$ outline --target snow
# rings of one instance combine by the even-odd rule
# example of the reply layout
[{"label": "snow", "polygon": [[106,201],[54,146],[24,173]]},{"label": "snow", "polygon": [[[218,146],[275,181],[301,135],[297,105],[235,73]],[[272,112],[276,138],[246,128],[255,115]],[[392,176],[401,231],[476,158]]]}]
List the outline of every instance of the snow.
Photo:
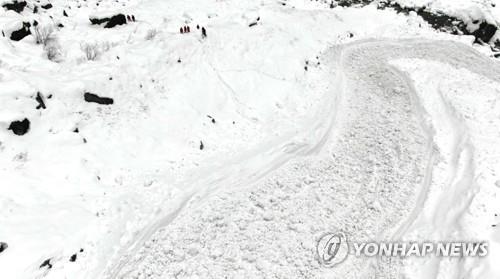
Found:
[{"label": "snow", "polygon": [[[22,14],[0,9],[0,27],[7,37],[0,37],[0,239],[9,245],[0,255],[1,278],[100,278],[137,275],[155,277],[269,277],[327,277],[332,270],[320,267],[314,255],[316,239],[326,232],[342,228],[358,239],[393,237],[473,237],[490,240],[492,257],[485,262],[473,261],[464,267],[475,278],[494,277],[500,237],[494,227],[498,190],[498,130],[497,99],[499,95],[495,63],[473,50],[471,37],[457,37],[432,31],[415,15],[406,16],[370,7],[329,9],[329,3],[297,0],[283,2],[267,1],[69,1],[53,0],[53,8],[33,14],[31,0]],[[367,269],[364,259],[352,259],[333,272],[342,279],[374,272],[405,273],[410,276],[419,262],[376,263]],[[48,45],[38,44],[32,35],[17,43],[8,39],[11,32],[34,20],[53,30]],[[121,13],[135,16],[136,21],[109,29],[90,24],[89,17]],[[32,125],[27,135],[17,136],[7,129],[10,122],[27,117]],[[83,101],[85,91],[114,99],[114,105],[104,106]],[[48,107],[37,111],[35,97],[39,91]],[[429,229],[431,223],[450,222],[449,227]],[[463,59],[447,60],[446,52],[462,54]],[[207,27],[208,38],[203,39],[196,25]],[[190,25],[190,34],[179,34],[179,26]],[[57,55],[51,62],[46,53],[54,47]],[[445,269],[456,267],[457,263],[439,263]],[[39,267],[48,258],[53,268]],[[417,43],[425,38],[455,42],[428,41]],[[393,66],[409,73],[402,77]],[[490,56],[489,49],[475,47]],[[87,50],[97,52],[90,60]]]}]

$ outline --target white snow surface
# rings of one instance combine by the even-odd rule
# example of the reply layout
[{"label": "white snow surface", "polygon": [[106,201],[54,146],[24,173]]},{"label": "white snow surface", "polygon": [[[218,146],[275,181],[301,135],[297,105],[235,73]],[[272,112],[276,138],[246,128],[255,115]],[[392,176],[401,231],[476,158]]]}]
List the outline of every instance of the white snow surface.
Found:
[{"label": "white snow surface", "polygon": [[[119,1],[51,1],[53,8],[33,15],[31,2],[22,14],[0,9],[0,27],[7,36],[0,38],[0,241],[9,245],[0,255],[0,278],[464,278],[495,278],[499,276],[500,242],[500,203],[500,66],[486,47],[470,46],[473,39],[434,32],[415,15],[405,16],[371,7],[330,9],[328,3],[312,1],[183,1],[141,0]],[[343,230],[357,240],[489,240],[491,253],[486,259],[420,259],[398,260],[351,258],[336,269],[322,268],[315,257],[316,241],[324,232]],[[47,45],[37,44],[33,35],[17,43],[8,39],[10,33],[33,19],[53,31]],[[89,16],[119,13],[134,15],[137,21],[110,29],[90,24]],[[12,121],[27,118],[32,122],[29,132],[21,137],[6,129]],[[85,91],[115,99],[109,107],[83,101]],[[37,91],[43,96],[48,109],[36,109]],[[178,34],[181,25],[190,25],[191,34]],[[208,37],[203,40],[196,24],[207,28]],[[449,9],[461,10],[463,6],[447,0]],[[96,59],[88,60],[87,49],[96,50]],[[479,11],[494,14],[485,4]],[[52,267],[39,267],[48,258]],[[52,62],[47,57],[47,52],[56,53]]]}]

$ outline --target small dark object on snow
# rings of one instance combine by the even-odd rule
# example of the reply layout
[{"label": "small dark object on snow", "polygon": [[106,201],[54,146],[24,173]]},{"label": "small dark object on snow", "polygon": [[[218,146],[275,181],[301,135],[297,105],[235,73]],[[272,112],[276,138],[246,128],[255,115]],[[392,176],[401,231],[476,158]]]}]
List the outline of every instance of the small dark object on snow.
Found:
[{"label": "small dark object on snow", "polygon": [[204,149],[204,145],[202,141],[200,141],[200,148],[199,146],[200,150],[202,150]]},{"label": "small dark object on snow", "polygon": [[74,129],[73,132],[75,133],[79,133],[79,131],[78,127]]},{"label": "small dark object on snow", "polygon": [[476,38],[475,43],[477,43],[481,41],[488,44],[495,34],[498,28],[496,26],[483,21],[480,25],[478,29],[471,34]]},{"label": "small dark object on snow", "polygon": [[181,59],[180,58],[176,61],[179,63],[181,63]]},{"label": "small dark object on snow", "polygon": [[2,31],[2,36],[5,37],[5,34],[3,30]]},{"label": "small dark object on snow", "polygon": [[257,25],[257,22],[253,22],[249,24],[249,27],[253,27],[253,26]]},{"label": "small dark object on snow", "polygon": [[133,22],[137,21],[135,20],[135,16],[133,14],[131,17]]},{"label": "small dark object on snow", "polygon": [[308,67],[306,66],[304,66],[304,70],[307,71],[308,71]]},{"label": "small dark object on snow", "polygon": [[196,28],[199,29],[200,28],[199,25],[196,25]]},{"label": "small dark object on snow", "polygon": [[87,102],[91,102],[103,105],[110,105],[114,103],[114,100],[111,98],[105,97],[101,97],[95,94],[86,92],[84,95],[84,100]]},{"label": "small dark object on snow", "polygon": [[208,115],[206,116],[211,119],[211,122],[215,124],[216,122],[216,121],[212,116]]},{"label": "small dark object on snow", "polygon": [[44,9],[50,9],[54,6],[50,3],[49,3],[45,5],[40,6]]},{"label": "small dark object on snow", "polygon": [[259,16],[256,20],[256,21],[260,21],[260,17]]},{"label": "small dark object on snow", "polygon": [[188,26],[186,27],[187,33],[190,33],[190,27]]},{"label": "small dark object on snow", "polygon": [[59,28],[63,28],[65,26],[61,23],[59,23],[58,26]]},{"label": "small dark object on snow", "polygon": [[0,242],[0,253],[1,253],[7,249],[8,248],[8,244],[4,242]]},{"label": "small dark object on snow", "polygon": [[35,5],[33,9],[33,13],[36,13],[34,14],[38,13],[38,6]]},{"label": "small dark object on snow", "polygon": [[40,265],[40,268],[46,267],[47,265],[48,269],[51,269],[53,265],[50,263],[51,259],[50,258],[46,260]]},{"label": "small dark object on snow", "polygon": [[37,27],[35,26],[38,26],[38,22],[35,20],[34,19],[33,26]]},{"label": "small dark object on snow", "polygon": [[73,254],[70,258],[69,261],[71,262],[75,262],[77,258],[77,254]]},{"label": "small dark object on snow", "polygon": [[202,32],[202,37],[204,38],[208,37],[207,36],[206,30],[203,26],[201,30]]},{"label": "small dark object on snow", "polygon": [[2,5],[2,7],[8,10],[12,10],[18,13],[20,13],[23,11],[27,4],[25,1],[18,2],[17,0],[16,0],[11,3],[6,3]]},{"label": "small dark object on snow", "polygon": [[18,41],[22,40],[22,39],[31,34],[31,32],[29,28],[32,25],[28,22],[23,22],[23,27],[20,29],[12,32],[10,38],[11,40]]},{"label": "small dark object on snow", "polygon": [[127,17],[127,21],[131,21],[130,15],[125,16]]},{"label": "small dark object on snow", "polygon": [[36,108],[37,110],[41,108],[44,109],[46,109],[46,105],[45,104],[44,99],[40,92],[37,92],[37,95],[35,99],[38,103],[38,106]]},{"label": "small dark object on snow", "polygon": [[25,134],[29,131],[30,127],[30,122],[26,117],[24,120],[20,121],[17,120],[10,123],[8,130],[12,130],[12,132],[16,135],[21,136]]},{"label": "small dark object on snow", "polygon": [[64,9],[63,12],[63,16],[68,17],[68,15]]},{"label": "small dark object on snow", "polygon": [[183,34],[184,32],[184,30],[182,26],[180,29],[180,33]]},{"label": "small dark object on snow", "polygon": [[126,24],[126,19],[125,15],[121,14],[119,14],[110,18],[106,25],[105,24],[104,28],[112,28],[118,25],[121,25]]},{"label": "small dark object on snow", "polygon": [[82,247],[79,252],[81,253],[85,251],[84,250]]}]

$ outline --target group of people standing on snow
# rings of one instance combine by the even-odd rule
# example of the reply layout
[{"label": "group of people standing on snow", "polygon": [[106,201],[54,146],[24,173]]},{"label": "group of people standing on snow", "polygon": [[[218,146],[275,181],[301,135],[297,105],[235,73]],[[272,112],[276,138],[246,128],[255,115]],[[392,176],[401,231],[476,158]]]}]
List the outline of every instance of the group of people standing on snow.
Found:
[{"label": "group of people standing on snow", "polygon": [[127,15],[126,17],[128,22],[135,22],[135,16],[133,15]]},{"label": "group of people standing on snow", "polygon": [[[186,25],[187,26],[184,26],[180,27],[180,33],[182,34],[186,33],[190,33],[190,27]],[[207,33],[205,27],[201,27],[201,30],[202,38],[206,38],[207,37]],[[195,26],[197,27],[195,28],[200,29],[200,26],[198,25]]]}]

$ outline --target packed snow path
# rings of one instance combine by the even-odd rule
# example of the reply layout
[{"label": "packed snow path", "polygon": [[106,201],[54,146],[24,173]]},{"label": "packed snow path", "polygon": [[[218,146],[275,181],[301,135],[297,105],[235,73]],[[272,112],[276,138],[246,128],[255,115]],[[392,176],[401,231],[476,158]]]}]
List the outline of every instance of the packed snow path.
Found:
[{"label": "packed snow path", "polygon": [[[408,75],[390,64],[391,60],[413,58],[445,63],[455,68],[463,68],[494,81],[500,76],[499,65],[470,48],[454,42],[441,41],[401,40],[397,41],[363,41],[335,48],[325,57],[331,69],[328,73],[331,82],[327,89],[331,94],[324,107],[302,137],[295,138],[236,167],[229,167],[223,177],[204,181],[191,188],[185,202],[172,215],[154,228],[162,226],[138,251],[133,251],[112,268],[108,275],[137,278],[238,278],[270,277],[283,278],[313,278],[327,276],[337,278],[366,278],[376,275],[380,278],[395,278],[401,274],[402,262],[372,261],[351,257],[336,269],[324,269],[315,259],[315,246],[318,237],[325,232],[343,230],[353,239],[398,239],[404,236],[418,217],[427,199],[437,154],[433,127]],[[446,202],[436,215],[444,214],[456,205]],[[260,180],[261,176],[273,170],[271,174]],[[455,152],[464,151],[458,147]],[[211,195],[217,189],[224,189]],[[475,152],[470,147],[467,152]]]}]

